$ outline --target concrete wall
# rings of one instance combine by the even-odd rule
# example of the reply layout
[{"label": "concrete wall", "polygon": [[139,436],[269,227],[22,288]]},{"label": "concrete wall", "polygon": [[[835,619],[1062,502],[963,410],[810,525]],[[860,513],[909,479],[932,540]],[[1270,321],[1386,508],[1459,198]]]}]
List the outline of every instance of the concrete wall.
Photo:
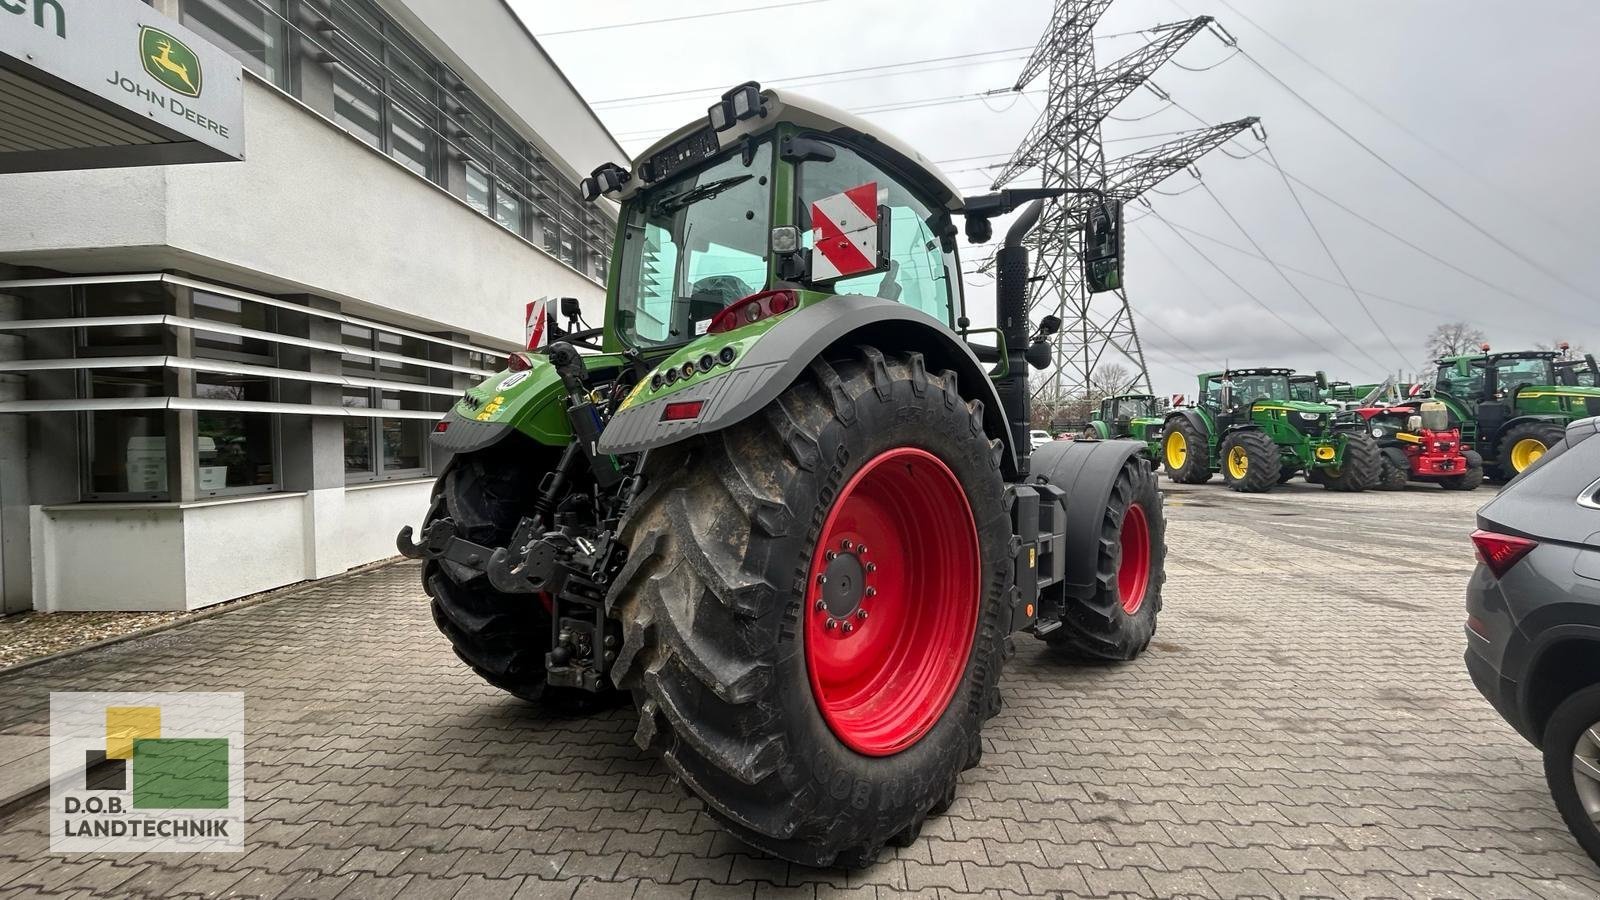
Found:
[{"label": "concrete wall", "polygon": [[400,166],[268,84],[245,78],[246,161],[147,169],[120,169],[0,175],[0,261],[78,273],[178,269],[271,293],[304,292],[342,300],[347,311],[435,329],[442,326],[480,338],[521,342],[525,302],[543,295],[580,296],[590,322],[603,316],[603,288],[497,224],[442,189]]},{"label": "concrete wall", "polygon": [[432,480],[418,480],[298,493],[260,495],[183,504],[77,504],[31,508],[33,594],[36,609],[48,611],[193,609],[310,579],[334,575],[354,567],[395,556],[394,536],[404,524],[418,525],[427,505]]}]

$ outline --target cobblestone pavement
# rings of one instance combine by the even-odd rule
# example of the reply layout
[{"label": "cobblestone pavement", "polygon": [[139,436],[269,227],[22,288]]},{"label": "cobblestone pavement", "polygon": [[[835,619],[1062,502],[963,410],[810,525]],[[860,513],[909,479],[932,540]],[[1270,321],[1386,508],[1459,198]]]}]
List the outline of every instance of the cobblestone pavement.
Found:
[{"label": "cobblestone pavement", "polygon": [[809,870],[759,857],[715,828],[700,807],[631,743],[632,713],[624,708],[577,720],[534,709],[482,685],[456,661],[429,621],[412,565],[382,569],[276,601],[32,669],[0,682],[0,718],[6,729],[44,733],[48,690],[243,690],[247,697],[248,852],[233,855],[47,856],[45,807],[37,800],[0,820],[0,890],[23,895],[501,896],[600,897],[1182,896],[1596,897],[1600,878],[1563,830],[1544,790],[1537,757],[1476,695],[1462,669],[1461,593],[1472,563],[1466,532],[1487,491],[1463,496],[1415,486],[1407,495],[1337,495],[1296,483],[1270,495],[1243,497],[1215,485],[1169,489],[1171,563],[1161,628],[1148,656],[1128,667],[1063,666],[1027,640],[1007,675],[1004,711],[989,724],[982,766],[964,775],[957,803],[916,842],[861,873]]}]

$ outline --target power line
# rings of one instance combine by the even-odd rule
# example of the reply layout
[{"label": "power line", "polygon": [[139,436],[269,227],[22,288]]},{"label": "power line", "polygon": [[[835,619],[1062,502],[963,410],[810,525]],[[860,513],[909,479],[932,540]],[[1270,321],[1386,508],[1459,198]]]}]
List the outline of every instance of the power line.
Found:
[{"label": "power line", "polygon": [[[1022,53],[1032,48],[1020,47],[959,54],[948,56],[828,71],[769,79],[763,83],[781,84],[844,75],[880,72],[887,70],[927,64],[974,60],[978,57]],[[714,92],[719,93],[727,89],[727,83],[713,86],[611,98],[593,101],[591,106],[610,106],[616,104],[633,105],[631,101],[650,100],[687,95],[696,95]],[[982,60],[980,64],[994,62],[1009,61],[1012,57],[1007,56],[992,60]]]},{"label": "power line", "polygon": [[1259,298],[1206,254],[1152,207],[1152,215],[1159,221],[1166,225],[1177,237],[1243,294],[1281,323],[1305,340],[1354,369],[1361,368],[1324,344],[1318,339],[1303,331]]},{"label": "power line", "polygon": [[1345,271],[1319,229],[1273,153],[1269,143],[1266,150],[1266,157],[1278,172],[1286,188],[1324,252],[1357,303],[1378,334],[1382,336],[1390,348],[1402,362],[1402,369],[1409,364],[1408,357],[1395,343],[1384,326],[1378,321],[1354,287]]},{"label": "power line", "polygon": [[1320,118],[1418,191],[1472,229],[1521,261],[1582,297],[1600,302],[1600,298],[1586,292],[1552,269],[1498,237],[1472,218],[1429,189],[1363,141],[1269,70],[1251,54],[1241,50],[1242,55],[1267,77],[1294,97]]},{"label": "power line", "polygon": [[1522,195],[1499,185],[1469,166],[1463,161],[1405,124],[1403,120],[1392,115],[1341,80],[1317,64],[1266,28],[1237,9],[1227,0],[1218,0],[1224,7],[1259,31],[1275,44],[1330,82],[1382,119],[1425,147],[1485,185],[1513,200],[1520,202],[1524,209],[1536,213],[1547,226],[1559,232],[1564,231],[1571,227],[1553,221],[1547,214],[1528,203]]},{"label": "power line", "polygon": [[[1011,93],[1007,88],[971,94],[955,95],[900,102],[877,106],[847,108],[846,112],[863,115],[917,109],[985,99],[991,96]],[[679,127],[680,123],[653,129],[632,131],[619,133],[617,137],[628,139],[664,135],[674,128]],[[1030,91],[1023,94],[1041,94],[1045,91]]]},{"label": "power line", "polygon": [[1344,330],[1330,319],[1288,276],[1275,260],[1268,256],[1251,234],[1223,203],[1217,195],[1202,181],[1202,188],[1235,227],[1268,263],[1279,276],[1302,301],[1323,321],[1353,347],[1381,370],[1387,370],[1387,366],[1354,341]]},{"label": "power line", "polygon": [[635,27],[730,15],[823,3],[830,0],[792,0],[786,2],[728,10],[693,14],[649,20],[599,25],[542,33],[535,35],[539,38]]}]

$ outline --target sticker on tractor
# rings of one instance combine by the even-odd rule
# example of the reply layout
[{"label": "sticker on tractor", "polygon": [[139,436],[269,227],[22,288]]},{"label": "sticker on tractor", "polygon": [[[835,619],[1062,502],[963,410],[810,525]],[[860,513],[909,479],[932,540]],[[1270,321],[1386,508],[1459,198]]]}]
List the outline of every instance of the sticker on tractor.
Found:
[{"label": "sticker on tractor", "polygon": [[879,266],[879,219],[878,190],[876,182],[869,182],[814,202],[811,207],[815,251],[812,257],[812,280],[825,281],[871,271]]},{"label": "sticker on tractor", "polygon": [[524,380],[531,374],[531,370],[526,370],[513,373],[505,377],[497,386],[497,390],[505,390],[514,386]]}]

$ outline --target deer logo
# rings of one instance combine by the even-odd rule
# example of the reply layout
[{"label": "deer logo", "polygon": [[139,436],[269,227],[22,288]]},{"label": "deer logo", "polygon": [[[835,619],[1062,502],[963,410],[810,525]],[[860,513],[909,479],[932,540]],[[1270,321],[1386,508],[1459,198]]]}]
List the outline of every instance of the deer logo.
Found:
[{"label": "deer logo", "polygon": [[141,53],[144,69],[150,76],[175,93],[190,97],[199,97],[201,90],[201,68],[199,60],[192,50],[183,42],[170,34],[152,27],[144,27],[141,32]]}]

